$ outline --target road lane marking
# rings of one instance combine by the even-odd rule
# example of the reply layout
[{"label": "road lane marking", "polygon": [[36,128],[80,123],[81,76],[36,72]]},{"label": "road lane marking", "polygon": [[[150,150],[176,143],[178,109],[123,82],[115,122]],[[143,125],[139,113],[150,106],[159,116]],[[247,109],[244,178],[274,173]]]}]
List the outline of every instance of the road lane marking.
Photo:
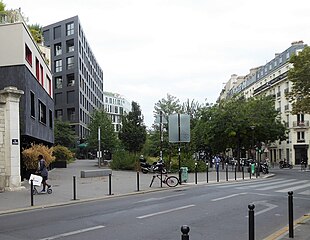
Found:
[{"label": "road lane marking", "polygon": [[161,200],[171,198],[180,196],[185,195],[183,192],[182,194],[178,194],[162,197],[154,198],[150,198],[143,200],[135,202],[135,203],[139,203],[148,202]]},{"label": "road lane marking", "polygon": [[254,215],[256,216],[271,210],[279,206],[277,205],[273,205],[275,204],[268,203],[265,201],[259,201],[254,203],[255,204],[259,204],[264,206],[268,208],[265,209],[257,212],[256,211]]},{"label": "road lane marking", "polygon": [[310,195],[310,190],[306,190],[306,191],[298,193],[298,194],[305,195]]},{"label": "road lane marking", "polygon": [[294,191],[300,189],[305,188],[310,186],[310,183],[305,184],[301,185],[300,185],[293,187],[280,190],[276,191],[277,192],[283,192]]},{"label": "road lane marking", "polygon": [[159,215],[172,212],[175,211],[182,210],[188,208],[196,206],[194,205],[186,205],[188,206],[184,206],[180,207],[167,210],[154,213],[141,216],[136,217],[139,219],[142,219],[155,216],[158,215]]},{"label": "road lane marking", "polygon": [[69,236],[78,234],[86,232],[95,230],[100,229],[106,227],[102,225],[97,225],[99,226],[89,227],[91,228],[82,229],[74,231],[61,234],[52,236],[50,237],[39,239],[40,240],[52,240],[61,238]]},{"label": "road lane marking", "polygon": [[213,199],[210,201],[214,201],[212,202],[217,201],[218,201],[233,197],[241,195],[248,194],[246,192],[242,193],[234,194],[219,198]]},{"label": "road lane marking", "polygon": [[268,186],[263,188],[259,188],[255,190],[269,190],[277,188],[280,188],[288,186],[295,185],[302,183],[309,182],[308,180],[304,180],[300,181],[297,181],[288,183],[280,184],[276,186]]}]

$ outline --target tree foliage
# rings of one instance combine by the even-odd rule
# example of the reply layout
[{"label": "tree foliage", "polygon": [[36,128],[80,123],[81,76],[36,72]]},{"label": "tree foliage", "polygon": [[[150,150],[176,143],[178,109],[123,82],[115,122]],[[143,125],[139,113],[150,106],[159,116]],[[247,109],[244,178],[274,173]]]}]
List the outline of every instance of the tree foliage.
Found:
[{"label": "tree foliage", "polygon": [[92,114],[91,121],[88,127],[90,131],[90,133],[88,137],[87,138],[87,144],[88,142],[90,148],[94,149],[98,149],[98,129],[100,126],[100,146],[101,150],[106,150],[110,152],[112,152],[116,149],[117,145],[117,139],[111,119],[105,111],[101,110],[95,110]]},{"label": "tree foliage", "polygon": [[310,47],[306,46],[298,55],[293,55],[290,60],[294,67],[290,69],[288,73],[288,78],[292,83],[292,87],[291,91],[287,95],[287,97],[292,104],[292,114],[305,113],[310,113]]},{"label": "tree foliage", "polygon": [[43,42],[43,37],[42,26],[41,26],[38,24],[31,24],[33,25],[28,25],[29,31],[30,29],[31,34],[35,41],[39,44]]},{"label": "tree foliage", "polygon": [[4,4],[2,0],[0,0],[0,13],[5,11],[6,6],[5,2]]},{"label": "tree foliage", "polygon": [[74,147],[77,137],[74,131],[70,125],[69,122],[64,122],[56,119],[54,123],[54,144],[57,145],[61,145],[70,148]]},{"label": "tree foliage", "polygon": [[140,107],[137,103],[133,101],[132,104],[132,108],[130,112],[122,118],[122,128],[120,132],[119,133],[119,138],[123,145],[126,150],[132,153],[136,153],[141,151],[146,140],[146,128],[143,122],[143,117],[141,112]]}]

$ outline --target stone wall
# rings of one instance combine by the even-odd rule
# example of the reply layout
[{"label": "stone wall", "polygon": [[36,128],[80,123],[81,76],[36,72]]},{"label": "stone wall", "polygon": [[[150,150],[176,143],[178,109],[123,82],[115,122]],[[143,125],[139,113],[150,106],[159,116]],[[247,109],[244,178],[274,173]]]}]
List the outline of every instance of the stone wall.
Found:
[{"label": "stone wall", "polygon": [[7,87],[0,91],[0,192],[6,190],[15,190],[21,188],[20,165],[20,135],[19,112],[19,103],[20,97],[23,93],[23,91],[19,90],[15,87]]}]

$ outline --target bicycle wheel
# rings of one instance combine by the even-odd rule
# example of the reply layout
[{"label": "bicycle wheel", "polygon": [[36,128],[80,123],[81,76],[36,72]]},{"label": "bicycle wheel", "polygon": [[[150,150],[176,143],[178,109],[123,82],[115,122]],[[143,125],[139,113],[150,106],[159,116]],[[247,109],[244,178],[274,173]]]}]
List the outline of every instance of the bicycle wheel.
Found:
[{"label": "bicycle wheel", "polygon": [[179,181],[177,177],[173,176],[169,176],[166,180],[166,184],[170,187],[174,187],[178,185]]}]

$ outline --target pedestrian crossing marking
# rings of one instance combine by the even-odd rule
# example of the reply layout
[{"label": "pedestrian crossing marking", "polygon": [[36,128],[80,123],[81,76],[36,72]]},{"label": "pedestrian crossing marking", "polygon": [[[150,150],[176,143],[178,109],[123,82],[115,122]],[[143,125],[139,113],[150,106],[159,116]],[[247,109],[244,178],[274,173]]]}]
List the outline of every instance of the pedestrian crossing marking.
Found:
[{"label": "pedestrian crossing marking", "polygon": [[306,195],[310,195],[310,190],[308,190],[304,191],[297,194]]},{"label": "pedestrian crossing marking", "polygon": [[300,181],[290,182],[288,183],[280,184],[276,186],[268,186],[263,188],[255,189],[258,190],[269,190],[273,189],[278,188],[289,186],[303,183],[308,182],[308,180],[304,180]]},{"label": "pedestrian crossing marking", "polygon": [[276,191],[277,192],[283,192],[294,191],[300,189],[305,188],[310,186],[310,183],[306,183],[308,184],[299,185],[294,187],[289,188]]},{"label": "pedestrian crossing marking", "polygon": [[281,180],[276,180],[265,182],[261,182],[257,184],[252,184],[247,186],[241,187],[237,187],[237,189],[244,189],[253,188],[257,187],[264,186],[267,184],[268,184],[268,186],[274,185],[278,185],[280,183],[286,183],[294,181],[296,181],[296,179],[291,179],[285,180],[279,179]]}]

